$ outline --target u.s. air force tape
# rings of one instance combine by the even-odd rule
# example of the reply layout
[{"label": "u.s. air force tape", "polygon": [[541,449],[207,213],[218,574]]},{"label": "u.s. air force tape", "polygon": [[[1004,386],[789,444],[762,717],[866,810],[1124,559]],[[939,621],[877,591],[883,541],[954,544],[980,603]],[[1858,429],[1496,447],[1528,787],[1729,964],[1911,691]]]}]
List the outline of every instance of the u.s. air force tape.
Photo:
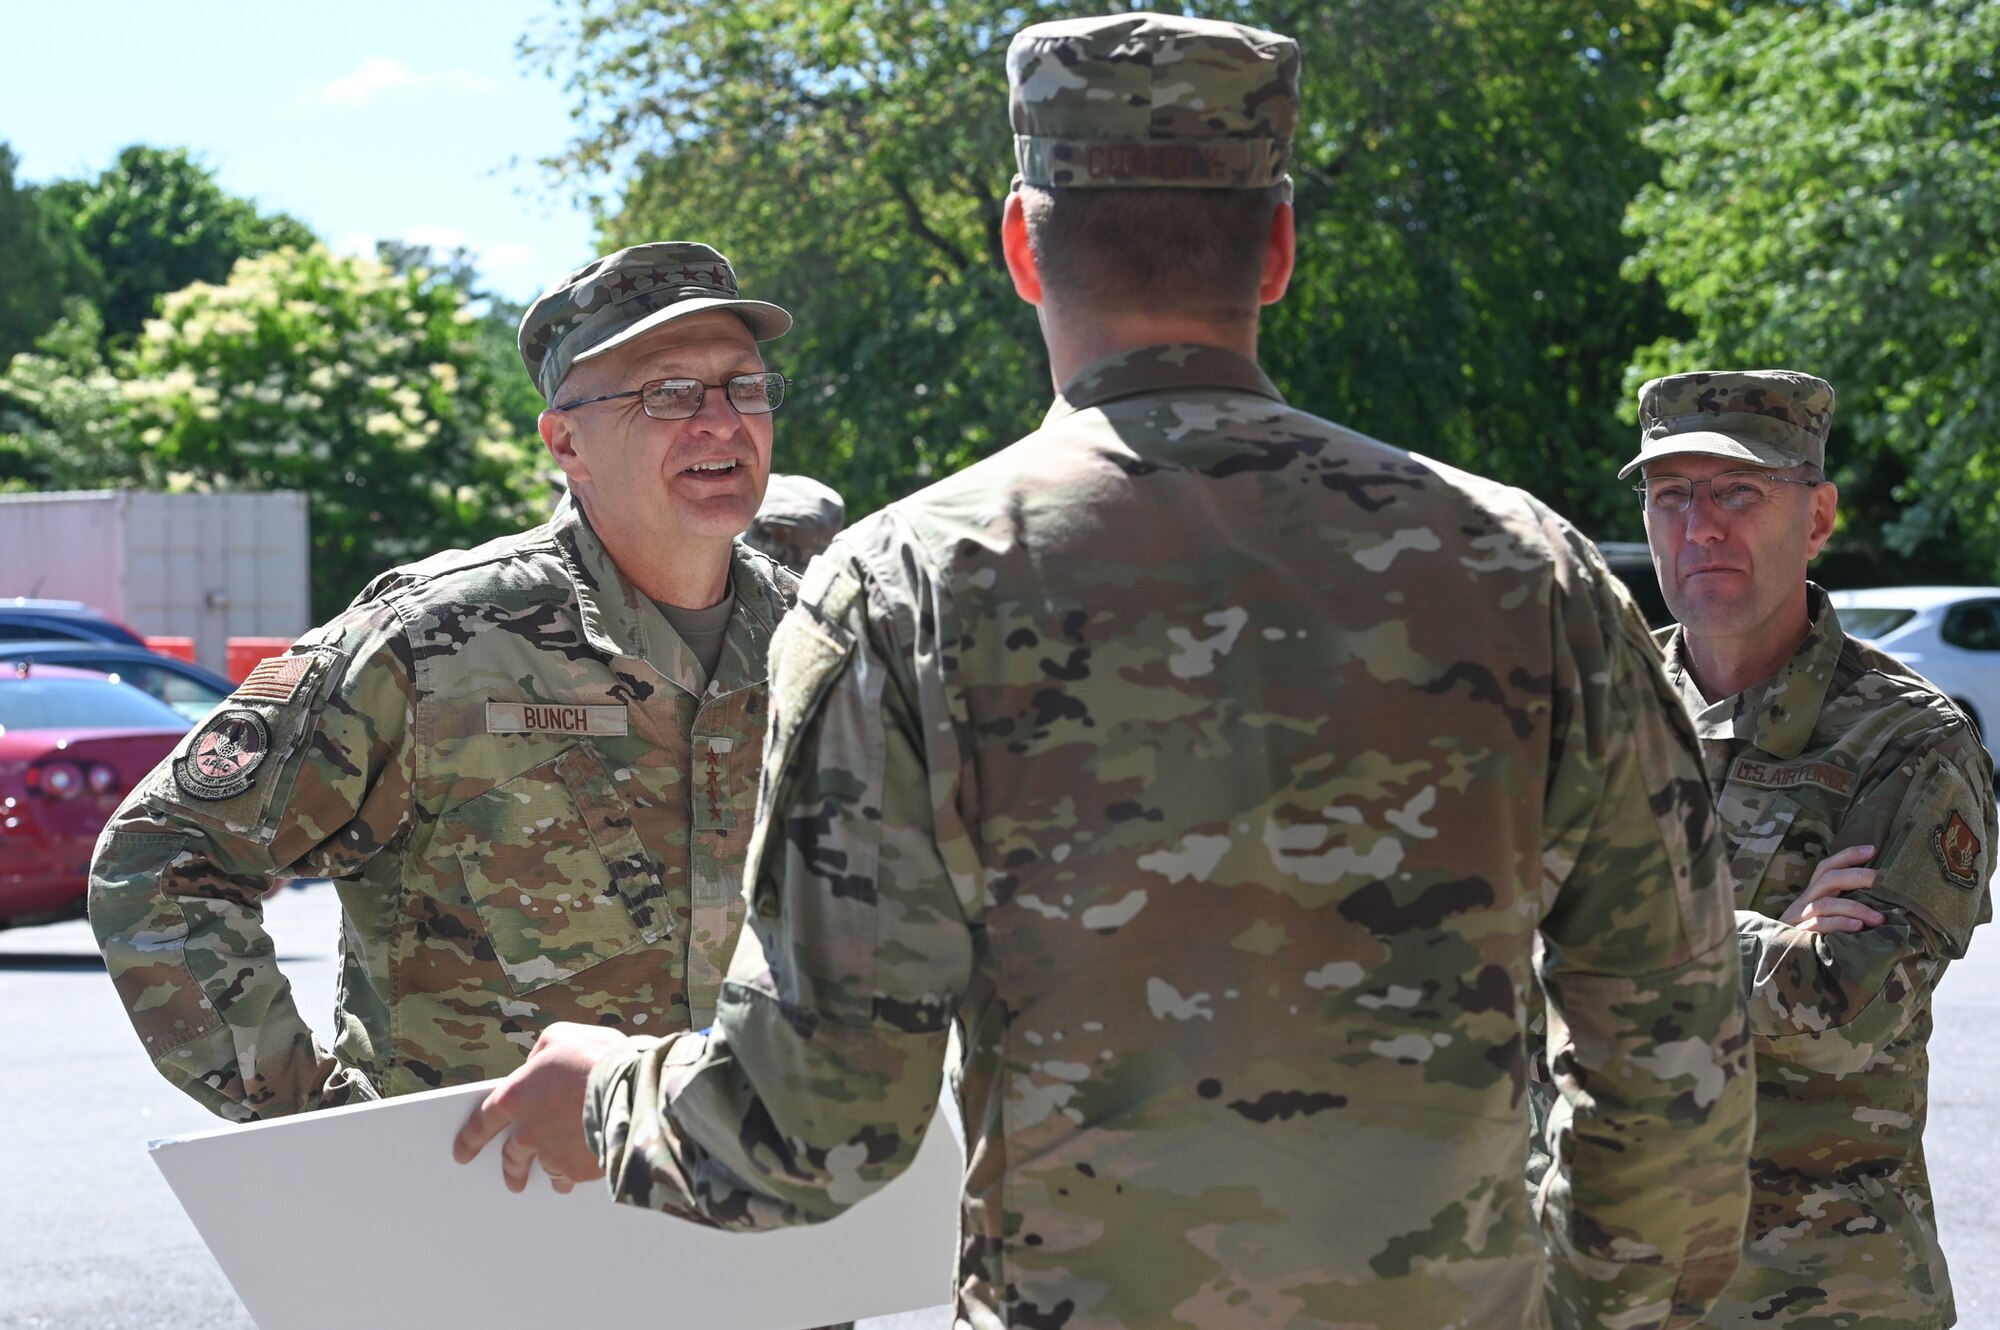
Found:
[{"label": "u.s. air force tape", "polygon": [[541,733],[622,736],[628,733],[627,707],[623,705],[588,705],[582,704],[487,702],[486,707],[486,729],[488,733]]}]

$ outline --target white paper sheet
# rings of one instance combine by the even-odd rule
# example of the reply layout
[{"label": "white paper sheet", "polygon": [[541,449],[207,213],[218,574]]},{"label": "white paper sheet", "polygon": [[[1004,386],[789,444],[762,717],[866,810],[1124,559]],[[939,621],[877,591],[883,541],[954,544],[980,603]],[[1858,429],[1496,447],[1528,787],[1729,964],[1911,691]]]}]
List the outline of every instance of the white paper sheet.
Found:
[{"label": "white paper sheet", "polygon": [[538,1171],[525,1194],[510,1194],[501,1183],[498,1140],[467,1167],[452,1162],[450,1141],[493,1081],[152,1142],[150,1152],[260,1330],[436,1330],[440,1327],[608,1325],[672,1330],[789,1330],[934,1306],[951,1298],[963,1154],[955,1114],[942,1108],[909,1172],[882,1191],[830,1223],[763,1234],[724,1233],[610,1201],[600,1181],[558,1196]]}]

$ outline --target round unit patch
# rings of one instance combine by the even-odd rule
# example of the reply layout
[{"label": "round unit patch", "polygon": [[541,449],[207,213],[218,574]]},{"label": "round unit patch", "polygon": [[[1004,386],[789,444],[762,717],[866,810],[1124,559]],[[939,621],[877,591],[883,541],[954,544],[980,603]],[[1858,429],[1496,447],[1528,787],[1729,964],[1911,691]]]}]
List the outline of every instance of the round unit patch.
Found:
[{"label": "round unit patch", "polygon": [[261,715],[247,709],[235,708],[220,712],[203,724],[184,755],[173,763],[175,781],[182,792],[193,799],[216,801],[235,797],[247,790],[271,747],[269,728]]}]

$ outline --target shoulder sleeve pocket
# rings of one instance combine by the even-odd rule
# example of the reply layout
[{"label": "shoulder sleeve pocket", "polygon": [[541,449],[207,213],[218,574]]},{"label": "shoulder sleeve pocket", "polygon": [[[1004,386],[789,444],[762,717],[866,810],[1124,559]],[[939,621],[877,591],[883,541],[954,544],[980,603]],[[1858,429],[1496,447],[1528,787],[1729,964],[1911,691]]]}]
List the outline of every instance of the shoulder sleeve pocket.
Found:
[{"label": "shoulder sleeve pocket", "polygon": [[1893,845],[1881,864],[1877,881],[1868,893],[1909,910],[1937,933],[1949,957],[1963,957],[1973,927],[1991,916],[1987,882],[1992,871],[1995,811],[1990,790],[1978,791],[1956,765],[1935,751],[1925,756],[1892,830]]}]

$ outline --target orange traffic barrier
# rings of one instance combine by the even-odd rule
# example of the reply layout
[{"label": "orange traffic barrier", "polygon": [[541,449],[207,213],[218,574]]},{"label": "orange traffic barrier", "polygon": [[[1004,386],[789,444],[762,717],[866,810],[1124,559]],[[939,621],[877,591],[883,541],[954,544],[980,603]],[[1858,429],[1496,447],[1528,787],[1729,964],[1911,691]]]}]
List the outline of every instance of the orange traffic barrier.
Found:
[{"label": "orange traffic barrier", "polygon": [[191,637],[181,636],[148,636],[143,639],[149,650],[190,663],[196,663],[195,646],[194,641]]},{"label": "orange traffic barrier", "polygon": [[241,683],[263,659],[284,654],[292,644],[293,639],[282,637],[229,637],[226,646],[226,675],[232,683]]}]

